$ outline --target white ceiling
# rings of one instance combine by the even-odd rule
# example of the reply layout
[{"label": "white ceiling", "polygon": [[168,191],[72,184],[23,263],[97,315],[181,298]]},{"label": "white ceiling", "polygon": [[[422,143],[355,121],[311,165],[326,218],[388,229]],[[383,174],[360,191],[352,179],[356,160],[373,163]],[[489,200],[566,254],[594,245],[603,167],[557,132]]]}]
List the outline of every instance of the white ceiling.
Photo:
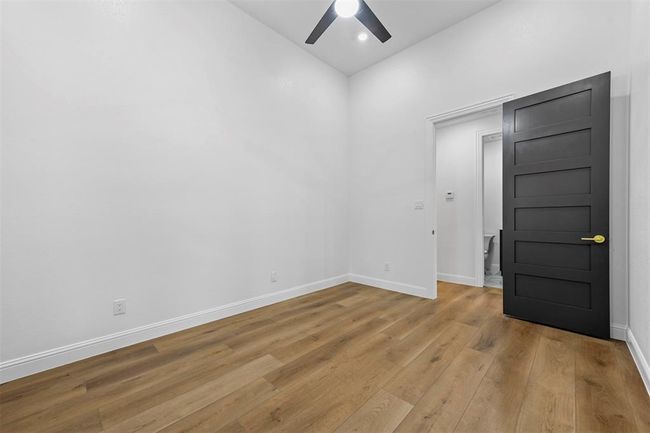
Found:
[{"label": "white ceiling", "polygon": [[[231,2],[250,15],[286,37],[314,55],[347,75],[351,75],[389,56],[464,19],[497,2],[499,0],[365,0],[392,35],[391,39],[384,44],[380,43],[355,17],[346,19],[338,17],[313,46],[305,45],[305,40],[330,4],[333,0],[231,0]],[[369,35],[368,41],[359,42],[356,35],[365,30]]]}]

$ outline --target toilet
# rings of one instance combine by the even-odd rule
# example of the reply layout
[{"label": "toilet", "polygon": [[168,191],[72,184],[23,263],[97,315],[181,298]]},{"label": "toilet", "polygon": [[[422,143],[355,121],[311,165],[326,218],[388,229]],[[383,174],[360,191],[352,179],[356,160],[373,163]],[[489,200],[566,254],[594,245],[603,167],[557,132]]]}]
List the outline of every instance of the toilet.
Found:
[{"label": "toilet", "polygon": [[494,243],[495,234],[484,234],[484,268],[485,274],[489,274],[490,270],[490,266],[489,257],[492,252]]}]

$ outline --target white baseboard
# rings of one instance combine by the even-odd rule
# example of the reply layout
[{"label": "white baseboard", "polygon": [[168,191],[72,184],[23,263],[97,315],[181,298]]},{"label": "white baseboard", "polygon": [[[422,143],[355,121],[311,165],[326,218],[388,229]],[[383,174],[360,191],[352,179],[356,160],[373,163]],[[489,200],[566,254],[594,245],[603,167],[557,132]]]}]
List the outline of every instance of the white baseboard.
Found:
[{"label": "white baseboard", "polygon": [[638,343],[633,334],[631,329],[627,328],[627,344],[630,351],[638,369],[647,391],[650,396],[650,364],[644,355]]},{"label": "white baseboard", "polygon": [[5,361],[0,363],[0,383],[6,382],[93,356],[196,326],[255,309],[268,305],[344,283],[348,281],[348,274],[334,277],[228,304],[119,332],[13,359]]},{"label": "white baseboard", "polygon": [[477,282],[475,278],[459,275],[442,273],[438,273],[437,276],[438,280],[451,283],[458,284],[473,286],[477,286]]},{"label": "white baseboard", "polygon": [[610,323],[610,338],[623,341],[627,341],[627,333],[628,329],[627,325],[623,325],[615,323]]},{"label": "white baseboard", "polygon": [[430,291],[423,287],[392,281],[356,274],[349,274],[349,281],[362,284],[411,295],[425,298],[434,299],[435,297]]},{"label": "white baseboard", "polygon": [[[143,326],[84,341],[5,361],[0,363],[0,383],[6,382],[77,361],[134,344],[238,314],[306,294],[311,293],[349,281],[425,298],[434,298],[426,288],[403,283],[354,274],[345,274],[334,277],[228,304]],[[632,333],[626,326],[612,323],[610,328],[611,338],[627,341],[632,355],[650,395],[650,367]],[[438,274],[439,280],[460,284],[475,285],[473,279],[467,277],[444,274]]]}]

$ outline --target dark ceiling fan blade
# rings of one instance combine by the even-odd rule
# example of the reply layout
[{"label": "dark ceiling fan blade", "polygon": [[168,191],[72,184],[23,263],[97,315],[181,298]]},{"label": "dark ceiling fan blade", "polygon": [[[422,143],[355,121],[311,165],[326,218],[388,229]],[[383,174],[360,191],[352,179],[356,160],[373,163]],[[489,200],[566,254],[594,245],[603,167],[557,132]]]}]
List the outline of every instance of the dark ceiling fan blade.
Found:
[{"label": "dark ceiling fan blade", "polygon": [[309,36],[305,42],[307,44],[314,44],[335,19],[337,15],[335,9],[334,2],[333,2],[326,11]]},{"label": "dark ceiling fan blade", "polygon": [[391,35],[373,12],[364,0],[359,0],[359,9],[355,17],[372,33],[383,43],[390,39]]}]

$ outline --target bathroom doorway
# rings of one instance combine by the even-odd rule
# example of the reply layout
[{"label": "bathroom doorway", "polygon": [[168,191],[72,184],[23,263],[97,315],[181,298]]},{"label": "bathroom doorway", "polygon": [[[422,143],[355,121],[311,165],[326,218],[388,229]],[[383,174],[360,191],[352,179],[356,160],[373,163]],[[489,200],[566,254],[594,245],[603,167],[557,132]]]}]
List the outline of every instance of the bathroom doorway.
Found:
[{"label": "bathroom doorway", "polygon": [[482,265],[481,271],[477,272],[477,285],[494,288],[503,288],[501,251],[503,222],[503,151],[501,129],[495,129],[477,132],[477,196],[478,200],[477,207],[479,211],[476,216],[476,232],[480,232],[480,239],[476,239],[477,246],[480,247],[480,253],[476,257],[476,268]]},{"label": "bathroom doorway", "polygon": [[501,110],[499,106],[443,120],[435,124],[435,224],[437,277],[439,281],[475,286],[484,286],[486,279],[492,287],[499,287],[499,231],[501,227],[501,134]]}]

